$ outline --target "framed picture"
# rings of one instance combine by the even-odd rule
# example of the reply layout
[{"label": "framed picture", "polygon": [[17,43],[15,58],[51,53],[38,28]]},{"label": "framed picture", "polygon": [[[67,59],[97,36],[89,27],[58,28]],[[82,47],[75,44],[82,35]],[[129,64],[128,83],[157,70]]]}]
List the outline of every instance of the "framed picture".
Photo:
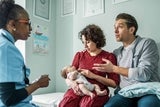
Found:
[{"label": "framed picture", "polygon": [[42,25],[36,24],[34,22],[32,29],[33,27],[33,32],[31,36],[32,36],[32,41],[33,39],[32,45],[33,53],[36,54],[43,55],[47,55],[49,52],[49,39],[48,35],[49,37],[48,32],[48,27],[46,27]]},{"label": "framed picture", "polygon": [[51,1],[49,0],[34,0],[34,10],[33,8],[34,11],[33,12],[35,17],[37,17],[44,20],[49,21],[50,19],[50,12],[51,8],[50,10],[51,6]]},{"label": "framed picture", "polygon": [[87,17],[96,15],[103,14],[105,9],[104,8],[104,0],[83,0],[84,2],[84,17]]},{"label": "framed picture", "polygon": [[75,13],[75,0],[61,0],[61,15],[62,17],[72,15],[76,14]]},{"label": "framed picture", "polygon": [[129,0],[112,0],[112,4],[116,4],[127,1]]}]

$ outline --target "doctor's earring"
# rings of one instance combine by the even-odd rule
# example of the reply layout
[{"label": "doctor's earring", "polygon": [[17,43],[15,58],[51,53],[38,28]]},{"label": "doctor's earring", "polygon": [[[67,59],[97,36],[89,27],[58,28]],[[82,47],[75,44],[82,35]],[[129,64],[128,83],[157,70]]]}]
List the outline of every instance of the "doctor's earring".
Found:
[{"label": "doctor's earring", "polygon": [[13,28],[13,31],[16,31],[16,28]]}]

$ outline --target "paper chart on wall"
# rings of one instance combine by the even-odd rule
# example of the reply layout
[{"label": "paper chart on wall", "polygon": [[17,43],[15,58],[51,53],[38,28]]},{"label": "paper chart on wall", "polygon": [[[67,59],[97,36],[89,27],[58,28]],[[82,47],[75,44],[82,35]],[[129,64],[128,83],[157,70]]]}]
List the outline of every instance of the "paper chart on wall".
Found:
[{"label": "paper chart on wall", "polygon": [[94,16],[95,15],[103,14],[104,12],[104,0],[84,0],[84,17]]},{"label": "paper chart on wall", "polygon": [[33,31],[34,31],[32,36],[33,40],[33,47],[32,45],[33,49],[33,53],[41,55],[45,55],[48,54],[48,49],[49,51],[48,47],[49,49],[48,42],[49,40],[47,32],[48,32],[48,28],[47,27],[43,27],[40,25],[34,25]]},{"label": "paper chart on wall", "polygon": [[112,0],[112,4],[116,4],[121,3],[129,0]]}]

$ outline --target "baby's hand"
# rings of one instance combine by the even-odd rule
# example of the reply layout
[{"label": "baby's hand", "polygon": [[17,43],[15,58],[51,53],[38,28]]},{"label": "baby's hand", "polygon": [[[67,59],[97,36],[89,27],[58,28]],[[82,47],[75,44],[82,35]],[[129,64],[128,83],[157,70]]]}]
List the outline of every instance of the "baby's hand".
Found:
[{"label": "baby's hand", "polygon": [[84,84],[84,82],[80,81],[76,81],[77,84]]}]

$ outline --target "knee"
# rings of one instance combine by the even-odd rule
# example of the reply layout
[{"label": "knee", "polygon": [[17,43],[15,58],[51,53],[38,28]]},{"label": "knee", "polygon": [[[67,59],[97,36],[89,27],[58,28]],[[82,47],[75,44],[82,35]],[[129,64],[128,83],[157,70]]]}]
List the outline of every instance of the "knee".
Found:
[{"label": "knee", "polygon": [[112,103],[112,102],[108,102],[103,106],[106,107],[118,107],[116,106]]},{"label": "knee", "polygon": [[138,107],[160,107],[160,103],[159,102],[151,101],[140,101],[142,102],[138,103]]},{"label": "knee", "polygon": [[138,107],[160,107],[160,101],[156,96],[152,95],[148,95],[148,96],[143,97],[145,98],[141,97],[143,98],[139,100],[138,103]]},{"label": "knee", "polygon": [[138,103],[138,107],[152,107],[152,105],[153,105],[151,101],[145,100],[140,101]]}]

